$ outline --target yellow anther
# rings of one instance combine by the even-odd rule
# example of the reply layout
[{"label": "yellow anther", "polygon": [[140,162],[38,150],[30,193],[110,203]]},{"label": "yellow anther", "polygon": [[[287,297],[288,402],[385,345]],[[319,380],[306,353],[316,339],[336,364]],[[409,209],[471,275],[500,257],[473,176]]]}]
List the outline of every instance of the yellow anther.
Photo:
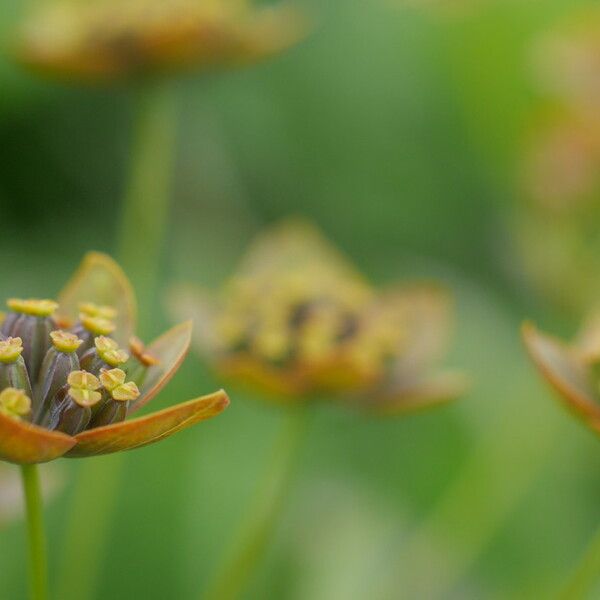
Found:
[{"label": "yellow anther", "polygon": [[114,400],[121,401],[129,401],[137,399],[140,394],[138,387],[134,382],[125,382],[126,373],[120,369],[112,369],[110,370],[103,370],[100,375],[100,379],[104,388],[108,390]]},{"label": "yellow anther", "polygon": [[72,371],[67,378],[67,384],[73,388],[91,391],[97,390],[101,385],[99,379],[91,373],[81,370],[76,371]]},{"label": "yellow anther", "polygon": [[160,364],[160,360],[148,352],[144,344],[139,338],[132,336],[129,341],[130,350],[133,356],[143,365],[148,367]]},{"label": "yellow anther", "polygon": [[116,368],[114,369],[106,370],[102,370],[100,375],[100,379],[102,386],[110,392],[119,386],[125,383],[126,373],[120,369]]},{"label": "yellow anther", "polygon": [[111,321],[101,317],[92,317],[80,312],[79,318],[84,328],[94,335],[101,336],[105,336],[113,332],[117,326]]},{"label": "yellow anther", "polygon": [[118,347],[118,343],[111,338],[104,336],[98,336],[94,341],[99,357],[110,366],[115,367],[126,362],[129,358],[129,354]]},{"label": "yellow anther", "polygon": [[89,407],[93,406],[99,402],[101,398],[101,393],[96,391],[74,387],[69,387],[69,396],[80,406],[85,407]]},{"label": "yellow anther", "polygon": [[136,384],[132,381],[123,384],[114,389],[111,393],[114,400],[123,402],[136,400],[140,396],[140,392]]},{"label": "yellow anther", "polygon": [[89,317],[98,317],[109,320],[114,320],[117,315],[117,310],[110,306],[102,305],[97,305],[89,302],[79,304],[79,309],[81,313]]},{"label": "yellow anther", "polygon": [[5,363],[13,363],[19,358],[23,350],[22,339],[18,337],[14,338],[10,337],[5,340],[0,340],[0,362]]},{"label": "yellow anther", "polygon": [[55,312],[58,307],[58,303],[52,300],[44,299],[20,299],[12,298],[7,301],[7,305],[12,311],[39,317],[45,317],[50,316]]},{"label": "yellow anther", "polygon": [[50,336],[54,346],[59,352],[70,353],[75,352],[83,342],[82,340],[72,333],[61,330],[51,331]]},{"label": "yellow anther", "polygon": [[0,413],[10,417],[18,419],[28,414],[31,409],[31,399],[21,390],[13,388],[5,388],[0,394]]}]

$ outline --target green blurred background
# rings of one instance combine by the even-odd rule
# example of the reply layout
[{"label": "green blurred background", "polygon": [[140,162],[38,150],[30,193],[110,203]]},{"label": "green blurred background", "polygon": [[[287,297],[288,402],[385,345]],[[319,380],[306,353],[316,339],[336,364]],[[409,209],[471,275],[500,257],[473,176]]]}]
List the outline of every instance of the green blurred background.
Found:
[{"label": "green blurred background", "polygon": [[[561,584],[596,529],[600,491],[600,452],[595,439],[558,407],[528,361],[519,341],[519,324],[527,315],[554,332],[572,332],[580,315],[560,311],[534,290],[520,270],[508,218],[520,198],[517,173],[522,141],[537,100],[528,75],[528,52],[537,34],[586,3],[573,0],[475,0],[404,3],[400,0],[334,0],[309,3],[319,25],[308,40],[279,58],[242,71],[185,78],[178,83],[179,138],[168,242],[160,265],[162,285],[188,280],[215,286],[231,271],[250,238],[262,227],[292,213],[312,218],[377,284],[409,277],[437,277],[457,293],[458,321],[449,363],[468,370],[475,384],[467,397],[451,406],[403,420],[366,418],[328,405],[319,409],[301,456],[298,475],[274,539],[247,592],[248,599],[333,600],[417,598],[540,598],[553,593]],[[6,56],[0,65],[0,223],[0,290],[3,296],[55,293],[88,248],[112,252],[128,157],[132,109],[128,90],[84,90],[47,83],[17,69]],[[160,444],[128,455],[95,598],[198,598],[251,501],[281,421],[280,411],[234,390],[230,409],[222,416]],[[24,525],[19,521],[0,526],[0,598],[9,600],[26,597]],[[47,507],[52,580],[59,577],[74,472],[91,463],[63,460],[68,487]],[[158,401],[163,405],[215,389],[221,384],[192,355]],[[0,8],[2,39],[8,41],[20,2],[4,0]],[[169,323],[165,313],[152,309],[141,314],[153,334]]]}]

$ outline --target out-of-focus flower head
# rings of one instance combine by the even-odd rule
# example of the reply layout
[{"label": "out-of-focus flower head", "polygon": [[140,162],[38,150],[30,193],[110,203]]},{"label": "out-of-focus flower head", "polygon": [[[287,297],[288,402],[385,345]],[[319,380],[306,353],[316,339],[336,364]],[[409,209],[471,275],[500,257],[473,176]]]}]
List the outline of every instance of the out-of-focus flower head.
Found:
[{"label": "out-of-focus flower head", "polygon": [[132,339],[135,324],[136,304],[131,286],[121,269],[107,256],[92,252],[84,260],[81,266],[59,296],[59,301],[32,299],[10,299],[0,332],[0,460],[21,464],[42,463],[61,457],[81,457],[105,454],[137,448],[160,440],[200,421],[219,414],[228,404],[227,396],[222,391],[131,420],[125,418],[147,404],[164,386],[177,370],[187,351],[191,338],[191,322],[177,325],[146,348],[134,337],[129,352],[119,347]]},{"label": "out-of-focus flower head", "polygon": [[261,235],[254,241],[236,273],[217,294],[186,286],[173,291],[171,305],[178,316],[185,314],[196,318],[196,342],[201,352],[224,378],[252,385],[280,400],[295,401],[334,396],[356,402],[366,409],[383,412],[402,412],[455,398],[464,389],[464,377],[454,372],[437,370],[433,367],[445,348],[449,325],[450,308],[447,294],[435,285],[411,285],[378,292],[310,225],[302,221],[287,221]]},{"label": "out-of-focus flower head", "polygon": [[539,36],[532,44],[532,84],[539,98],[524,145],[520,168],[522,199],[516,207],[513,222],[519,259],[515,263],[523,267],[527,278],[545,297],[561,307],[578,312],[590,310],[600,293],[600,238],[597,234],[596,220],[600,217],[600,48],[600,10],[589,10],[575,16]]},{"label": "out-of-focus flower head", "polygon": [[98,83],[157,76],[184,70],[202,70],[250,63],[279,52],[296,43],[307,33],[307,20],[299,10],[288,4],[258,7],[249,0],[51,0],[32,9],[20,29],[17,42],[17,55],[22,63],[42,73],[72,81]]},{"label": "out-of-focus flower head", "polygon": [[600,10],[596,8],[587,8],[583,11],[569,15],[568,20],[546,32],[536,39],[533,48],[533,58],[534,76],[541,93],[571,107],[573,111],[583,113],[586,119],[590,119],[600,126],[600,117],[598,112],[600,108]]},{"label": "out-of-focus flower head", "polygon": [[572,343],[565,343],[539,330],[529,322],[525,324],[522,331],[525,344],[530,356],[542,375],[554,389],[566,407],[596,433],[600,435],[600,312],[593,312],[585,321],[580,331]]}]

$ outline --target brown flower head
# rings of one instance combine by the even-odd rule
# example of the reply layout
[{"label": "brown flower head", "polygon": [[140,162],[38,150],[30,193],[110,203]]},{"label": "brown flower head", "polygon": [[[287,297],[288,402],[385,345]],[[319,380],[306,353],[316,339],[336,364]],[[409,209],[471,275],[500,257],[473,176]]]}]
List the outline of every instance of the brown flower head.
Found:
[{"label": "brown flower head", "polygon": [[21,28],[17,42],[17,54],[21,62],[42,73],[70,80],[86,82],[108,82],[169,73],[182,70],[200,70],[248,63],[279,52],[297,42],[306,32],[306,21],[298,11],[288,4],[259,8],[244,0],[102,0],[84,2],[69,0],[56,0],[32,12]]},{"label": "brown flower head", "polygon": [[31,299],[11,299],[7,302],[9,310],[2,323],[0,338],[0,460],[22,464],[46,462],[62,456],[77,457],[105,454],[140,447],[160,440],[182,429],[218,414],[228,405],[228,398],[223,391],[182,403],[147,416],[126,420],[129,415],[143,407],[162,389],[180,365],[188,349],[192,328],[189,322],[176,326],[153,342],[144,352],[154,360],[145,361],[121,348],[132,337],[136,316],[135,299],[130,284],[121,269],[107,256],[91,252],[59,296],[59,301]]},{"label": "brown flower head", "polygon": [[194,316],[197,323],[195,340],[200,351],[224,378],[250,384],[282,401],[302,401],[313,397],[336,396],[377,412],[398,412],[415,409],[454,398],[464,389],[464,378],[457,373],[434,370],[433,366],[443,351],[448,331],[449,303],[446,293],[434,285],[411,285],[378,292],[311,226],[302,222],[287,222],[260,236],[251,247],[236,274],[215,295],[187,287],[175,290],[171,296],[174,313]]}]

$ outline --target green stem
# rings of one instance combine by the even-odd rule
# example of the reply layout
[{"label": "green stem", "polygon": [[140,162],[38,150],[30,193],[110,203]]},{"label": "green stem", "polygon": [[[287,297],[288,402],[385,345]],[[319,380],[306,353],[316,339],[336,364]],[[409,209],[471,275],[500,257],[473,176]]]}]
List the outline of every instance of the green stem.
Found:
[{"label": "green stem", "polygon": [[40,486],[38,465],[22,465],[21,470],[25,500],[29,547],[30,587],[32,600],[46,600],[48,596],[47,575],[47,557],[43,518],[43,503]]},{"label": "green stem", "polygon": [[[157,296],[156,291],[168,212],[171,176],[175,151],[177,115],[174,89],[167,84],[145,87],[137,90],[129,178],[126,186],[118,230],[117,259],[131,278],[143,306],[142,314],[150,315]],[[70,509],[65,537],[66,543],[59,588],[61,600],[89,600],[94,596],[105,557],[105,550],[110,533],[111,520],[115,510],[120,478],[123,468],[123,458],[121,454],[85,462],[80,467]],[[149,318],[140,324],[142,335],[147,331]]]},{"label": "green stem", "polygon": [[594,537],[589,544],[582,558],[575,568],[567,584],[563,589],[559,596],[560,600],[577,600],[582,599],[588,596],[600,573],[600,530],[599,528]]},{"label": "green stem", "polygon": [[304,408],[291,411],[285,418],[282,427],[271,454],[271,459],[256,497],[234,539],[234,545],[221,565],[216,570],[216,576],[204,596],[205,600],[232,600],[240,596],[257,566],[267,547],[282,510],[292,479],[298,453],[307,430],[308,410]]}]

